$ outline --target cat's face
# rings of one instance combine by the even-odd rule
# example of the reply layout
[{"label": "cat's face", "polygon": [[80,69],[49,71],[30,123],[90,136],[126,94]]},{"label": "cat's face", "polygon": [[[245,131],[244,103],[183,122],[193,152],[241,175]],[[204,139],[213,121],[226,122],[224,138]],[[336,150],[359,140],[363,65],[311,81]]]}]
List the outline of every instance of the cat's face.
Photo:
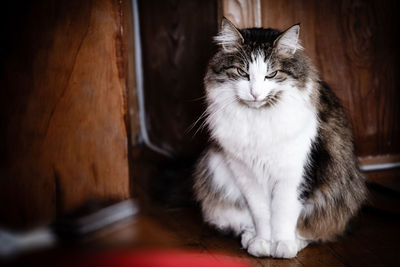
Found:
[{"label": "cat's face", "polygon": [[275,104],[278,101],[283,89],[286,78],[287,80],[286,74],[280,71],[278,66],[265,57],[263,53],[257,51],[252,53],[250,57],[240,64],[235,65],[229,70],[229,74],[235,79],[231,79],[227,82],[231,84],[232,91],[231,93],[235,95],[241,103],[253,108],[258,108]]},{"label": "cat's face", "polygon": [[247,106],[253,108],[271,107],[277,104],[286,91],[290,90],[304,81],[307,74],[307,70],[301,56],[299,57],[296,52],[302,48],[299,44],[298,40],[299,32],[299,25],[294,25],[286,31],[282,33],[276,30],[270,29],[249,29],[239,30],[234,27],[228,20],[224,19],[220,33],[214,38],[220,46],[220,49],[210,64],[211,73],[210,78],[221,84],[219,95],[226,98],[230,97]]}]

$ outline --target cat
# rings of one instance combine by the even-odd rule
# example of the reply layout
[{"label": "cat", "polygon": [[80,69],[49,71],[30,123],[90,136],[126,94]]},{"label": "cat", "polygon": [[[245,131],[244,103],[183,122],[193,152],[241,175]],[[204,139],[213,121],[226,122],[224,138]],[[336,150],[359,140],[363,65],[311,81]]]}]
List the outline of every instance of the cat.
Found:
[{"label": "cat", "polygon": [[241,237],[241,244],[252,256],[261,257],[292,258],[311,242],[333,241],[345,231],[350,219],[356,215],[366,197],[365,179],[359,170],[354,154],[351,134],[345,113],[338,99],[331,90],[319,77],[309,58],[305,55],[299,41],[300,24],[296,24],[283,32],[273,29],[256,28],[238,29],[227,19],[223,18],[220,31],[215,39],[219,49],[211,59],[204,79],[207,105],[205,122],[210,133],[211,144],[196,163],[193,188],[196,200],[200,204],[204,221],[223,231],[230,231]]}]

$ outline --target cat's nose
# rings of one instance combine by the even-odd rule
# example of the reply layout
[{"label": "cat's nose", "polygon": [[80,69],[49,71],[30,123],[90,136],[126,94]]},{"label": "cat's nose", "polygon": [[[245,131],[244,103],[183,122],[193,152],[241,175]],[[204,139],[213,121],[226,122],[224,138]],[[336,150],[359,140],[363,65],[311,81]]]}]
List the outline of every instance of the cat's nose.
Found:
[{"label": "cat's nose", "polygon": [[252,92],[250,92],[251,96],[255,99],[253,100],[257,100],[257,99],[259,96],[259,94]]}]

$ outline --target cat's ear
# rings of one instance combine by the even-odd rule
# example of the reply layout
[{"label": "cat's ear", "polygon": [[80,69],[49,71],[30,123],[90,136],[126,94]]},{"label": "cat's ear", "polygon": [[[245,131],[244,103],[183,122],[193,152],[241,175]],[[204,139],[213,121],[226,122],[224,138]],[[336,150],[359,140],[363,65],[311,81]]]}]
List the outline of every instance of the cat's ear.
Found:
[{"label": "cat's ear", "polygon": [[232,52],[236,51],[241,44],[243,44],[244,40],[241,34],[237,28],[233,25],[233,23],[224,17],[223,18],[221,24],[221,29],[217,36],[214,37],[215,42],[219,45],[221,45],[225,52]]},{"label": "cat's ear", "polygon": [[274,47],[278,52],[279,53],[287,55],[293,55],[296,51],[297,50],[302,50],[303,48],[300,44],[299,42],[300,24],[296,24],[291,27],[282,33],[274,42]]}]

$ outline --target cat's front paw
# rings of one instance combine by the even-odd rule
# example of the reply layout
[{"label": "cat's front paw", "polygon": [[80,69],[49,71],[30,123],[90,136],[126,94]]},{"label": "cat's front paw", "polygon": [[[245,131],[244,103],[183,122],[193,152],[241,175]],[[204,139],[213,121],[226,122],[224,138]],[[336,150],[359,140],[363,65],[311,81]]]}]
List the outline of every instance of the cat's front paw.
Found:
[{"label": "cat's front paw", "polygon": [[263,239],[259,237],[255,237],[248,242],[248,247],[247,249],[248,253],[254,256],[259,257],[263,257],[270,256],[271,254],[271,245],[270,241]]},{"label": "cat's front paw", "polygon": [[245,230],[241,235],[241,244],[244,249],[247,249],[249,245],[250,240],[251,240],[255,237],[256,233],[253,231],[249,230]]},{"label": "cat's front paw", "polygon": [[276,258],[292,258],[296,257],[299,248],[297,242],[294,240],[283,240],[275,242],[274,242],[272,246],[272,256]]}]

